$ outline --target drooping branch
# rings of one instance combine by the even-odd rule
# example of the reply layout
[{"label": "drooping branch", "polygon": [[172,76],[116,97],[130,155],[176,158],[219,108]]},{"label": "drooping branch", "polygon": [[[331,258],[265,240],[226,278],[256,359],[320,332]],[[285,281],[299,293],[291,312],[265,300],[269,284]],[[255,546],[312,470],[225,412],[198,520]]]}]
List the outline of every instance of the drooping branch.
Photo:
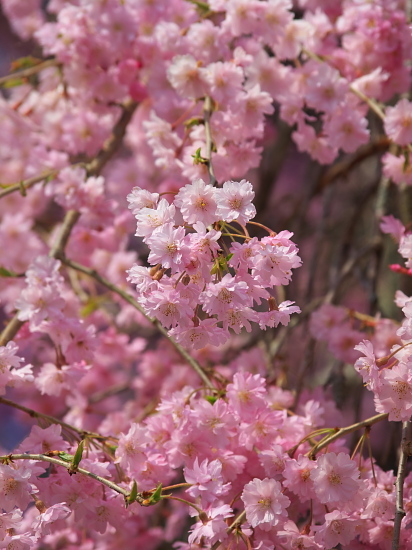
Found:
[{"label": "drooping branch", "polygon": [[[15,461],[16,460],[27,460],[42,461],[61,466],[69,470],[71,465],[71,462],[45,454],[10,454],[8,455],[0,456],[0,462],[6,463]],[[76,467],[76,473],[79,473],[95,480],[104,485],[128,499],[130,495],[130,492],[111,481],[85,469],[80,467]],[[145,500],[138,493],[136,500],[141,500]]]},{"label": "drooping branch", "polygon": [[88,438],[92,439],[101,440],[109,439],[114,441],[118,438],[110,437],[104,437],[97,433],[92,432],[85,430],[80,429],[57,418],[34,410],[14,402],[1,396],[0,397],[0,404],[12,407],[25,413],[34,418],[48,422],[51,424],[57,424],[61,426],[68,431],[74,432],[81,438]]},{"label": "drooping branch", "polygon": [[0,192],[0,199],[8,195],[18,191],[23,195],[25,195],[27,190],[32,187],[36,184],[48,179],[53,178],[57,175],[58,171],[54,170],[50,170],[43,173],[33,177],[27,179],[15,184],[5,185]]},{"label": "drooping branch", "polygon": [[204,120],[206,139],[206,154],[207,164],[209,175],[209,182],[211,185],[215,185],[217,180],[216,180],[213,167],[212,160],[213,138],[212,140],[210,121],[212,115],[213,109],[212,101],[210,97],[206,96],[204,103],[203,114],[204,112]]},{"label": "drooping branch", "polygon": [[402,432],[402,436],[400,454],[398,469],[395,486],[396,486],[396,506],[393,537],[392,546],[392,550],[398,550],[400,542],[401,523],[406,514],[403,503],[404,482],[406,473],[406,464],[408,459],[412,454],[412,426],[410,421],[408,421],[403,423]]},{"label": "drooping branch", "polygon": [[311,450],[308,454],[308,458],[314,459],[319,451],[326,447],[334,441],[351,433],[358,430],[363,428],[367,428],[375,424],[388,418],[388,413],[382,413],[351,425],[346,427],[341,428],[337,428],[335,433],[323,439],[311,449]]}]

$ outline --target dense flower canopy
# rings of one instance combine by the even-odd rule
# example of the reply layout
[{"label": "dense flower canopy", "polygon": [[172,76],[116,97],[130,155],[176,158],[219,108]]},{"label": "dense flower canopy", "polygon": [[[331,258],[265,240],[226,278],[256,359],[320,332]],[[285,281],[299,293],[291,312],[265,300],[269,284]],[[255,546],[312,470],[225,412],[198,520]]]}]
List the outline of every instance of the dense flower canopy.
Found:
[{"label": "dense flower canopy", "polygon": [[16,59],[0,79],[1,161],[0,204],[0,416],[0,547],[10,550],[115,549],[133,544],[147,548],[266,550],[287,549],[406,550],[412,546],[412,476],[406,465],[411,438],[412,390],[412,238],[408,188],[412,185],[411,18],[409,3],[402,0],[155,0],[26,0],[0,0],[14,39],[29,55]]}]

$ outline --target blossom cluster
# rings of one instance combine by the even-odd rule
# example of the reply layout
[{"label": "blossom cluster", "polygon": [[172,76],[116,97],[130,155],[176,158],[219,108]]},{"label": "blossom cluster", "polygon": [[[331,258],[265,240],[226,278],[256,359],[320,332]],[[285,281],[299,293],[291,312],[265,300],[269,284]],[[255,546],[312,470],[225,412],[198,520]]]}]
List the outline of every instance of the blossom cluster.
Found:
[{"label": "blossom cluster", "polygon": [[[134,266],[129,271],[129,280],[136,284],[139,300],[148,313],[160,321],[180,343],[202,349],[209,342],[219,345],[229,340],[229,328],[238,334],[244,326],[250,333],[252,321],[262,328],[288,324],[291,314],[301,310],[290,301],[284,301],[278,305],[269,290],[280,285],[287,285],[291,279],[293,269],[301,265],[296,245],[290,240],[292,233],[285,231],[259,239],[237,231],[231,224],[235,222],[242,229],[256,215],[252,201],[254,192],[250,183],[244,180],[239,183],[230,181],[217,188],[199,179],[180,189],[171,204],[157,195],[136,187],[128,197],[130,206],[137,220],[137,233],[149,247],[148,262],[155,267]],[[267,311],[255,311],[254,305],[260,306],[264,300]],[[234,241],[226,246],[223,240],[226,234]],[[240,243],[233,239],[237,236],[243,238]],[[184,220],[180,226],[177,220]]]},{"label": "blossom cluster", "polygon": [[[162,399],[155,414],[140,423],[132,422],[130,429],[119,435],[115,456],[116,468],[101,456],[101,451],[90,448],[80,464],[83,468],[112,480],[127,489],[133,479],[140,491],[149,491],[161,482],[164,486],[176,482],[179,471],[183,471],[184,484],[177,484],[181,489],[172,493],[190,505],[190,515],[199,517],[191,527],[188,543],[180,542],[179,548],[210,547],[218,541],[230,546],[238,536],[253,541],[253,547],[316,548],[331,548],[339,544],[347,550],[357,544],[373,548],[390,528],[394,512],[394,477],[366,459],[359,470],[359,462],[349,457],[346,446],[338,440],[314,460],[305,456],[310,448],[307,436],[330,422],[340,423],[340,414],[326,395],[303,396],[295,414],[286,413],[294,396],[288,391],[267,387],[262,376],[241,372],[228,384],[225,398],[210,400],[206,394],[189,386]],[[159,541],[160,531],[149,524],[157,509],[125,508],[122,496],[109,489],[102,491],[97,482],[79,474],[70,477],[63,469],[52,468],[46,478],[38,461],[26,460],[0,466],[0,485],[3,491],[1,526],[6,530],[13,526],[13,535],[23,548],[29,548],[41,540],[53,547],[60,545],[67,535],[72,543],[77,545],[86,531],[99,544],[108,547],[120,540],[125,541],[138,530],[148,545],[154,548]],[[75,451],[62,437],[60,426],[53,425],[44,430],[35,426],[16,452],[52,452],[57,456]],[[170,501],[170,505],[162,511],[166,513],[165,540],[174,540],[184,519],[183,510]],[[227,532],[227,521],[245,510],[246,522],[233,533]],[[309,508],[314,517],[303,531],[298,526],[308,518]],[[25,510],[34,494],[36,506]],[[3,542],[9,544],[10,537],[0,531]],[[409,475],[406,485],[408,496],[412,487]],[[411,543],[405,532],[404,544]],[[410,521],[410,510],[404,521]]]},{"label": "blossom cluster", "polygon": [[[0,319],[5,328],[0,337],[0,548],[30,550],[71,548],[114,550],[136,541],[149,550],[172,545],[178,549],[291,550],[295,549],[390,550],[395,543],[394,520],[402,515],[396,504],[393,438],[379,438],[379,427],[369,423],[355,450],[342,438],[327,439],[368,409],[394,421],[409,421],[412,408],[412,298],[398,289],[395,300],[405,316],[398,322],[385,303],[394,301],[381,276],[412,275],[412,240],[403,192],[411,183],[412,102],[405,96],[411,85],[410,57],[412,38],[405,0],[207,0],[49,0],[0,0],[2,9],[15,33],[36,46],[43,59],[28,57],[18,60],[8,77],[0,77],[0,163]],[[397,208],[396,216],[383,216],[381,231],[391,235],[405,264],[385,265],[387,241],[364,243],[364,234],[376,238],[375,220]],[[348,374],[359,400],[338,410],[327,387]],[[412,474],[403,481],[406,517],[402,518],[398,550],[412,546],[411,512]],[[370,430],[373,455],[361,451]],[[368,198],[377,195],[371,219]]]}]

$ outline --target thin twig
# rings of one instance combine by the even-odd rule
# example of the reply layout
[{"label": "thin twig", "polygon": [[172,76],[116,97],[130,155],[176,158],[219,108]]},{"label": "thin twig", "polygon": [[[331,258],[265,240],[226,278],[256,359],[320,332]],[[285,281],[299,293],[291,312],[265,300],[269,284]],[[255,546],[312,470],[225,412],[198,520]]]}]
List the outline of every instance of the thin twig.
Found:
[{"label": "thin twig", "polygon": [[68,430],[78,434],[82,440],[84,437],[101,440],[103,439],[117,440],[117,438],[111,437],[104,437],[99,434],[85,430],[80,429],[76,427],[47,414],[41,413],[32,409],[19,404],[0,396],[0,403],[14,408],[26,413],[33,418],[46,420],[52,424],[57,424]]},{"label": "thin twig", "polygon": [[31,67],[14,72],[4,76],[0,77],[0,86],[2,86],[8,82],[12,80],[16,80],[23,79],[27,78],[37,73],[46,68],[54,66],[58,66],[59,62],[53,58],[54,59],[49,59],[39,63]]},{"label": "thin twig", "polygon": [[412,429],[410,420],[403,423],[402,432],[401,449],[395,487],[396,485],[396,509],[395,513],[393,537],[392,546],[392,550],[398,550],[400,542],[401,523],[406,514],[403,504],[403,499],[404,481],[406,473],[406,464],[408,459],[412,454]]},{"label": "thin twig", "polygon": [[58,170],[50,170],[39,175],[29,178],[18,183],[8,185],[1,190],[0,191],[0,199],[14,192],[19,191],[23,194],[27,191],[26,190],[38,183],[39,183],[49,178],[54,178],[58,174]]},{"label": "thin twig", "polygon": [[[246,517],[246,512],[244,509],[238,516],[231,524],[227,530],[226,529],[226,534],[229,535],[237,526],[241,524]],[[221,541],[218,541],[212,546],[211,550],[217,550],[222,543]]]},{"label": "thin twig", "polygon": [[[54,457],[41,454],[8,454],[10,455],[0,456],[0,461],[7,463],[8,461],[21,460],[25,460],[44,461],[69,469],[72,463]],[[77,467],[76,472],[91,478],[113,490],[118,493],[123,495],[126,499],[130,496],[130,492],[128,490],[124,489],[115,483],[89,471],[83,468]],[[144,500],[139,494],[136,500]]]},{"label": "thin twig", "polygon": [[212,101],[210,97],[206,96],[205,98],[203,111],[204,115],[204,120],[206,139],[206,154],[207,164],[209,175],[209,182],[211,185],[215,185],[217,181],[215,177],[214,171],[212,163],[212,154],[213,142],[211,132],[210,121],[213,110]]},{"label": "thin twig", "polygon": [[308,454],[308,458],[314,459],[319,451],[326,447],[334,441],[359,429],[369,427],[376,423],[377,423],[388,418],[388,413],[384,413],[371,417],[360,422],[353,424],[349,426],[337,429],[336,433],[322,440],[316,445],[314,446]]},{"label": "thin twig", "polygon": [[85,166],[88,177],[99,175],[107,163],[118,149],[122,142],[126,132],[127,127],[132,118],[135,111],[138,105],[138,103],[130,99],[124,102],[122,106],[122,114],[113,129],[111,136],[107,139],[102,148],[94,159]]},{"label": "thin twig", "polygon": [[386,137],[381,137],[359,148],[356,153],[348,157],[347,157],[333,165],[326,171],[320,180],[318,185],[317,192],[321,191],[330,184],[338,179],[338,178],[345,177],[350,171],[364,160],[376,153],[379,153],[385,151],[389,148],[391,141]]},{"label": "thin twig", "polygon": [[143,308],[132,296],[103,277],[94,270],[68,259],[63,254],[59,258],[63,264],[87,275],[91,277],[104,286],[121,297],[136,309],[155,326],[158,331],[162,333],[179,353],[196,372],[208,388],[214,389],[214,386],[201,366],[184,348],[169,335],[167,330],[161,325],[159,321],[150,317]]}]

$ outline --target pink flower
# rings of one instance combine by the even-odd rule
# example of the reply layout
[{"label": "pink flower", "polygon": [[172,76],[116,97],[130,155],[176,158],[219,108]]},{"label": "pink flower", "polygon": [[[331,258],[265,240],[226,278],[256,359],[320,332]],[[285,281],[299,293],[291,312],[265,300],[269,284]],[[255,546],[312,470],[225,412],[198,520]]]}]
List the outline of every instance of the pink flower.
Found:
[{"label": "pink flower", "polygon": [[233,382],[227,386],[227,395],[230,407],[235,411],[237,415],[243,419],[249,419],[254,418],[258,409],[263,409],[266,407],[265,398],[266,394],[265,381],[259,374],[253,375],[250,373],[236,373],[233,378]]},{"label": "pink flower", "polygon": [[325,524],[319,527],[315,526],[317,532],[316,537],[317,540],[324,545],[324,548],[331,548],[340,544],[347,545],[354,539],[357,534],[358,528],[361,522],[357,519],[337,510],[333,511],[333,512],[325,514]]},{"label": "pink flower", "polygon": [[211,343],[215,346],[222,344],[228,339],[229,335],[225,330],[217,326],[216,319],[212,318],[208,318],[198,322],[198,323],[183,327],[177,327],[171,330],[169,334],[175,338],[180,343],[184,346],[195,349],[200,349]]},{"label": "pink flower", "polygon": [[385,369],[381,371],[380,381],[380,385],[375,395],[375,404],[377,412],[389,413],[389,421],[407,421],[410,417],[412,413],[412,380],[411,363],[409,360],[408,363],[401,362],[390,369]]},{"label": "pink flower", "polygon": [[24,511],[31,500],[32,500],[31,493],[38,491],[28,481],[32,475],[31,467],[26,464],[17,469],[0,463],[0,493],[2,496],[0,506],[7,512],[9,512],[16,506]]},{"label": "pink flower", "polygon": [[192,55],[187,54],[185,55],[175,56],[167,72],[168,79],[177,92],[183,96],[188,96],[194,98],[203,97],[207,92],[208,87],[207,82],[207,75],[206,70],[201,68],[195,59]]},{"label": "pink flower", "polygon": [[276,327],[280,324],[287,326],[290,320],[290,316],[294,313],[301,313],[300,307],[292,305],[296,302],[289,301],[285,301],[279,304],[278,308],[267,312],[259,312],[258,317],[259,325],[261,329],[266,330],[266,326],[272,327]]},{"label": "pink flower", "polygon": [[127,434],[122,434],[119,440],[118,446],[116,450],[116,457],[115,462],[120,464],[123,467],[131,469],[134,472],[138,471],[144,463],[146,459],[146,454],[147,444],[149,440],[147,435],[147,431],[144,427],[134,423]]},{"label": "pink flower", "polygon": [[209,546],[218,541],[223,541],[227,536],[226,532],[228,527],[226,522],[224,520],[233,516],[233,512],[229,505],[226,504],[213,508],[206,512],[207,516],[206,520],[197,522],[193,527],[189,536],[188,541],[191,545],[195,543],[201,543],[203,537]]},{"label": "pink flower", "polygon": [[46,453],[55,450],[62,450],[67,451],[69,447],[68,443],[61,438],[61,425],[53,424],[45,429],[43,429],[38,426],[33,426],[29,436],[23,441],[19,447],[19,452],[40,453]]},{"label": "pink flower", "polygon": [[412,103],[404,98],[399,101],[394,107],[387,107],[386,111],[386,115],[384,123],[385,130],[387,134],[393,141],[399,145],[407,145],[412,142]]},{"label": "pink flower", "polygon": [[412,165],[410,162],[406,162],[404,156],[397,156],[392,154],[388,152],[382,158],[383,168],[383,172],[386,177],[390,179],[395,183],[400,184],[412,185]]},{"label": "pink flower", "polygon": [[381,217],[380,229],[383,233],[392,235],[398,243],[405,232],[405,227],[400,220],[391,215]]},{"label": "pink flower", "polygon": [[379,387],[379,370],[376,364],[375,356],[371,342],[367,340],[363,340],[363,342],[357,345],[354,349],[364,354],[364,356],[359,358],[355,363],[354,368],[362,377],[363,381],[371,391],[376,391]]},{"label": "pink flower", "polygon": [[240,182],[228,181],[224,183],[222,189],[218,189],[216,194],[218,205],[217,214],[220,219],[229,222],[236,220],[239,224],[244,225],[249,221],[254,218],[256,214],[256,210],[252,202],[255,195],[251,183],[245,180],[241,180]]},{"label": "pink flower", "polygon": [[368,124],[366,118],[362,116],[354,109],[350,105],[345,105],[326,120],[325,121],[324,129],[328,136],[330,145],[335,148],[339,148],[349,153],[355,151],[359,146],[368,142],[370,135],[367,128]]},{"label": "pink flower", "polygon": [[44,534],[48,534],[51,532],[51,528],[54,522],[66,519],[73,511],[64,503],[60,503],[49,507],[46,511],[40,514],[32,524],[32,528],[37,532]]},{"label": "pink flower", "polygon": [[222,477],[222,463],[218,460],[214,460],[210,462],[206,458],[199,466],[198,458],[196,457],[192,468],[184,467],[184,475],[187,482],[193,485],[185,491],[194,498],[201,497],[203,503],[211,503],[220,496],[225,494],[229,491],[231,484],[229,483],[224,484]]},{"label": "pink flower", "polygon": [[263,530],[267,531],[280,523],[282,519],[286,518],[286,509],[290,504],[290,500],[282,494],[282,487],[280,483],[272,479],[266,478],[262,480],[255,478],[254,480],[245,485],[241,498],[244,503],[247,519],[253,527],[259,526]]},{"label": "pink flower", "polygon": [[185,235],[185,231],[183,227],[179,227],[175,230],[173,223],[168,223],[156,229],[150,237],[146,241],[150,247],[151,251],[148,258],[149,263],[153,265],[159,263],[166,268],[172,268],[173,272],[178,271],[184,259],[188,252],[184,239]]},{"label": "pink flower", "polygon": [[247,287],[246,282],[237,279],[228,273],[222,279],[219,283],[212,283],[208,284],[206,290],[199,295],[200,303],[202,303],[204,311],[212,315],[214,314],[221,315],[228,311],[230,309],[243,306],[248,302]]},{"label": "pink flower", "polygon": [[285,466],[283,474],[285,479],[283,485],[299,497],[303,501],[311,499],[313,496],[314,488],[314,484],[311,478],[311,472],[316,466],[315,462],[303,456],[299,456],[298,459],[292,459],[285,461]]},{"label": "pink flower", "polygon": [[196,179],[190,184],[186,185],[180,189],[174,200],[174,204],[179,207],[185,221],[191,224],[198,222],[202,222],[206,227],[214,222],[220,220],[217,214],[216,191],[212,186],[207,184],[201,179]]},{"label": "pink flower", "polygon": [[0,540],[3,540],[7,533],[7,530],[14,529],[21,523],[22,519],[22,512],[16,509],[8,513],[0,514]]},{"label": "pink flower", "polygon": [[328,453],[321,456],[317,459],[316,466],[310,473],[310,477],[314,483],[314,490],[320,502],[325,504],[327,503],[340,504],[351,500],[356,494],[360,488],[359,471],[355,462],[346,454],[342,452],[338,454],[332,453]]},{"label": "pink flower", "polygon": [[183,297],[177,289],[163,285],[160,289],[152,292],[144,302],[144,306],[149,315],[159,319],[163,326],[167,328],[174,327],[179,323],[183,321],[188,323],[193,315],[193,307],[189,306],[189,301]]},{"label": "pink flower", "polygon": [[6,346],[0,346],[0,394],[4,393],[3,388],[14,378],[13,373],[13,369],[17,369],[21,366],[19,363],[25,360],[16,355],[18,348],[16,344],[12,341],[9,341]]},{"label": "pink flower", "polygon": [[281,539],[286,548],[292,550],[296,549],[303,550],[324,550],[324,546],[322,546],[315,541],[313,535],[308,535],[300,532],[296,524],[293,521],[289,520],[284,523],[283,530],[278,531],[278,535]]},{"label": "pink flower", "polygon": [[170,205],[165,199],[161,199],[155,208],[142,208],[135,213],[135,216],[137,220],[136,236],[150,237],[155,230],[166,224],[174,224],[175,209],[175,205]]},{"label": "pink flower", "polygon": [[137,213],[144,208],[155,209],[159,199],[159,193],[152,193],[147,190],[139,188],[138,186],[134,187],[129,195],[127,195],[127,200],[129,203],[129,209],[131,209],[133,214]]}]

